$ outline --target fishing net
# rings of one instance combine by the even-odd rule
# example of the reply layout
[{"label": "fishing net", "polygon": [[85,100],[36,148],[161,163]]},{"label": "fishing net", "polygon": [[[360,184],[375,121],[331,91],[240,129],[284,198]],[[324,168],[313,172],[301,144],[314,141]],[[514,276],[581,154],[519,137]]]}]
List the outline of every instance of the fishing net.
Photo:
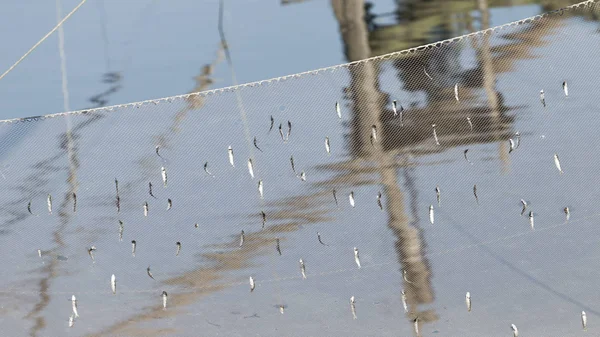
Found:
[{"label": "fishing net", "polygon": [[[363,21],[354,21],[349,9],[336,8],[347,57],[357,62],[240,86],[106,108],[7,121],[0,125],[2,230],[0,254],[4,260],[2,274],[3,329],[12,335],[245,336],[393,336],[426,335],[461,336],[510,336],[513,323],[523,336],[581,336],[583,310],[591,334],[598,329],[600,230],[596,208],[600,187],[594,182],[598,165],[596,149],[600,147],[597,95],[599,65],[598,3],[590,2],[439,43],[370,59]],[[69,329],[72,295],[77,297],[78,315]],[[490,18],[481,16],[482,29]]]}]

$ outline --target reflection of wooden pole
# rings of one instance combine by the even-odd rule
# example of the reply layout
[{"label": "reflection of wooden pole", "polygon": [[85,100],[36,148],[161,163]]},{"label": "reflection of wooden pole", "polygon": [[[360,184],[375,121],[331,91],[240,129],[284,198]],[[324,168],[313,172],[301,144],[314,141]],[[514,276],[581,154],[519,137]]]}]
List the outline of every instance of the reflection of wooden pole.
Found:
[{"label": "reflection of wooden pole", "polygon": [[[509,168],[509,161],[508,148],[502,141],[502,131],[498,96],[495,87],[495,81],[496,79],[490,49],[489,34],[483,34],[478,54],[481,63],[483,74],[483,84],[491,111],[492,120],[496,127],[493,128],[495,141],[499,142],[498,147],[499,156],[502,163],[502,170],[505,174]],[[478,5],[481,15],[481,30],[489,29],[489,10],[487,0],[478,0]]]},{"label": "reflection of wooden pole", "polygon": [[[389,217],[388,225],[397,237],[395,247],[402,269],[406,270],[409,283],[403,280],[411,313],[411,320],[418,316],[421,322],[434,321],[437,317],[434,312],[418,312],[417,305],[432,302],[434,298],[430,280],[431,274],[428,263],[423,255],[422,244],[418,228],[409,226],[405,210],[403,193],[398,187],[396,166],[393,152],[384,152],[381,146],[382,139],[373,147],[370,142],[371,125],[376,125],[381,138],[385,137],[381,122],[387,100],[387,96],[379,90],[378,67],[375,62],[366,62],[349,68],[351,79],[349,91],[353,104],[352,109],[353,113],[351,125],[351,132],[358,135],[350,146],[359,148],[353,148],[351,152],[358,156],[367,157],[377,162],[387,202],[386,207]],[[348,61],[355,61],[369,57],[371,52],[368,42],[367,26],[364,20],[364,5],[362,1],[354,1],[332,0],[333,9],[339,24],[344,43],[346,56]]]}]

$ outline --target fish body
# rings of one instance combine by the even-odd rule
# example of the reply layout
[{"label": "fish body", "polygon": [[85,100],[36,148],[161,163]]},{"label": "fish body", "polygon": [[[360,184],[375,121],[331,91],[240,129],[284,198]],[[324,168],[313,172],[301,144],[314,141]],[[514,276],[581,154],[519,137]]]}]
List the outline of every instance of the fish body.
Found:
[{"label": "fish body", "polygon": [[520,141],[521,137],[520,132],[517,131],[515,134],[516,142],[516,148],[514,149],[518,149],[520,145]]},{"label": "fish body", "polygon": [[132,240],[131,242],[132,246],[132,256],[135,257],[136,247],[137,245],[136,240]]},{"label": "fish body", "polygon": [[468,312],[471,312],[471,297],[470,292],[467,292],[466,295],[465,299]]},{"label": "fish body", "polygon": [[176,256],[178,256],[181,250],[181,244],[180,242],[176,242]]},{"label": "fish body", "polygon": [[341,119],[342,118],[341,111],[340,107],[339,102],[336,101],[335,106],[336,112],[339,119]]},{"label": "fish body", "polygon": [[517,329],[516,325],[512,324],[511,323],[511,328],[513,332],[513,337],[518,337],[519,335],[518,329]]},{"label": "fish body", "polygon": [[476,199],[476,203],[479,204],[477,192],[477,188],[476,183],[473,187],[473,191],[475,199]]},{"label": "fish body", "polygon": [[162,296],[163,309],[166,309],[167,305],[167,303],[168,295],[166,291],[163,291],[161,296]]},{"label": "fish body", "polygon": [[[93,263],[95,263],[94,252],[96,249],[96,247],[95,246],[92,246],[88,249],[88,253]],[[78,317],[77,314],[76,316]]]},{"label": "fish body", "polygon": [[512,138],[510,139],[509,140],[509,154],[513,152],[515,149],[515,143]]},{"label": "fish body", "polygon": [[454,90],[455,98],[457,102],[459,101],[458,88],[458,83],[456,83],[454,87]]},{"label": "fish body", "polygon": [[584,331],[587,331],[587,316],[585,312],[586,311],[582,311],[581,313],[581,317],[582,327]]},{"label": "fish body", "polygon": [[78,311],[77,308],[77,300],[75,296],[76,295],[72,295],[71,302],[72,300],[72,309],[74,317],[79,317]]},{"label": "fish body", "polygon": [[205,162],[204,166],[202,167],[204,167],[204,171],[205,171],[207,175],[211,176],[215,176],[210,172],[208,170],[208,162]]},{"label": "fish body", "polygon": [[167,211],[171,209],[172,207],[172,201],[169,197],[167,204]]},{"label": "fish body", "polygon": [[120,213],[120,198],[118,195],[116,198],[116,202],[117,212]]},{"label": "fish body", "polygon": [[545,97],[544,90],[541,90],[540,93],[540,100],[544,108],[546,107]]},{"label": "fish body", "polygon": [[286,141],[289,140],[289,137],[291,133],[292,125],[290,121],[288,121],[288,129],[286,137]]},{"label": "fish body", "polygon": [[397,108],[397,101],[395,100],[392,101],[392,105],[393,115],[394,117],[398,115]]},{"label": "fish body", "polygon": [[302,278],[304,279],[308,278],[306,276],[305,269],[305,265],[302,259],[299,260],[299,261],[301,273],[302,274]]},{"label": "fish body", "polygon": [[270,127],[268,132],[270,133],[272,130],[274,126],[274,119],[272,115],[270,117]]},{"label": "fish body", "polygon": [[233,168],[234,166],[235,168],[234,159],[234,155],[233,150],[231,146],[229,146],[228,149],[228,154],[229,162]]},{"label": "fish body", "polygon": [[565,96],[568,97],[569,95],[567,82],[565,81],[563,81],[562,85]]},{"label": "fish body", "polygon": [[161,167],[161,173],[164,187],[166,188],[167,186],[167,172],[165,167]]},{"label": "fish body", "polygon": [[262,224],[262,228],[264,228],[266,223],[266,213],[263,211],[261,211]]},{"label": "fish body", "polygon": [[37,251],[38,253],[38,255],[41,259],[42,256],[42,252],[39,248]]},{"label": "fish body", "polygon": [[469,125],[471,131],[473,131],[473,125],[470,117],[467,117],[467,121]]},{"label": "fish body", "polygon": [[241,231],[240,240],[239,247],[242,247],[245,237],[244,239],[245,234],[244,236],[244,230]]},{"label": "fish body", "polygon": [[563,210],[565,214],[566,218],[566,221],[569,221],[570,217],[570,211],[569,207],[565,207]]},{"label": "fish body", "polygon": [[470,149],[466,149],[465,151],[464,149],[464,154],[463,152],[465,160],[470,164],[473,165],[473,164],[468,158],[467,154],[469,150]]},{"label": "fish body", "polygon": [[360,270],[361,266],[359,255],[359,249],[358,251],[357,247],[354,247],[354,255],[355,263]]},{"label": "fish body", "polygon": [[31,215],[35,215],[32,213],[31,206],[31,201],[29,201],[27,208],[28,211]]},{"label": "fish body", "polygon": [[280,239],[278,238],[276,238],[276,250],[281,257],[282,254],[280,246]]},{"label": "fish body", "polygon": [[77,207],[77,197],[76,193],[72,193],[73,203],[73,212],[76,213]]},{"label": "fish body", "polygon": [[253,292],[255,288],[255,282],[252,276],[250,276],[249,279],[250,288],[250,292]]},{"label": "fish body", "polygon": [[404,312],[407,313],[408,313],[407,297],[405,292],[403,288],[401,291],[402,303],[404,308]]},{"label": "fish body", "polygon": [[146,217],[148,216],[149,208],[148,202],[146,202],[143,204],[144,216]]},{"label": "fish body", "polygon": [[562,175],[564,173],[561,167],[560,161],[558,156],[555,152],[554,157],[554,162],[556,167]]},{"label": "fish body", "polygon": [[258,189],[260,196],[261,199],[264,199],[264,194],[263,181],[261,180],[259,180],[258,185]]},{"label": "fish body", "polygon": [[352,315],[353,315],[353,319],[357,319],[357,317],[355,307],[355,298],[353,295],[350,299],[350,303]]},{"label": "fish body", "polygon": [[534,230],[534,213],[531,211],[530,211],[528,216],[529,220],[529,223],[532,230]]},{"label": "fish body", "polygon": [[528,205],[526,201],[523,199],[521,199],[522,206],[521,217],[525,212],[526,210]]},{"label": "fish body", "polygon": [[433,80],[433,79],[427,72],[425,68],[423,69],[426,76],[431,80]]},{"label": "fish body", "polygon": [[149,195],[154,198],[156,199],[156,198],[153,193],[153,186],[151,182],[149,182]]},{"label": "fish body", "polygon": [[329,246],[323,242],[321,238],[321,236],[319,232],[317,232],[317,235],[319,243],[325,246]]},{"label": "fish body", "polygon": [[432,124],[433,134],[436,145],[440,145],[436,130],[436,124]]},{"label": "fish body", "polygon": [[355,205],[354,193],[352,190],[349,195],[349,202],[352,208],[353,207],[354,209]]},{"label": "fish body", "polygon": [[440,206],[441,198],[441,192],[439,186],[436,185],[435,191],[436,193],[436,198],[438,206],[438,207]]},{"label": "fish body", "polygon": [[52,198],[50,194],[48,194],[47,199],[47,205],[49,214],[52,214]]},{"label": "fish body", "polygon": [[415,335],[419,337],[420,336],[419,331],[419,321],[418,317],[416,317],[413,322],[413,324]]},{"label": "fish body", "polygon": [[279,126],[278,130],[279,128],[279,133],[281,138],[284,143],[286,142],[286,140],[285,136],[283,132],[283,128],[281,122]]},{"label": "fish body", "polygon": [[111,289],[113,294],[116,294],[117,287],[116,282],[116,276],[113,274],[112,273],[111,280]]},{"label": "fish body", "polygon": [[381,211],[382,210],[383,210],[382,202],[381,200],[382,196],[381,192],[378,192],[377,197],[377,204]]},{"label": "fish body", "polygon": [[260,151],[260,152],[264,152],[263,151],[257,144],[257,139],[258,138],[254,137],[253,142],[254,147]]},{"label": "fish body", "polygon": [[330,155],[330,142],[329,137],[325,137],[325,148],[328,155]]},{"label": "fish body", "polygon": [[295,175],[296,173],[294,161],[293,154],[290,158],[290,161],[292,169],[294,173]]},{"label": "fish body", "polygon": [[433,225],[434,223],[434,209],[433,205],[430,205],[429,210],[429,219],[431,224]]},{"label": "fish body", "polygon": [[281,314],[285,314],[284,313],[285,306],[283,305],[279,305],[278,307]]},{"label": "fish body", "polygon": [[254,174],[253,163],[252,159],[248,159],[248,170],[250,175],[253,180],[254,178]]},{"label": "fish body", "polygon": [[332,192],[334,200],[336,204],[337,207],[338,205],[337,194],[336,189],[333,189]]},{"label": "fish body", "polygon": [[123,239],[124,224],[120,219],[119,221],[119,241],[122,241]]},{"label": "fish body", "polygon": [[299,176],[301,180],[302,181],[306,181],[306,175],[304,171],[302,171]]},{"label": "fish body", "polygon": [[372,143],[375,142],[377,142],[377,129],[376,125],[372,125],[371,128],[371,137]]},{"label": "fish body", "polygon": [[69,318],[69,323],[68,323],[70,328],[74,326],[74,315],[71,315]]},{"label": "fish body", "polygon": [[150,266],[148,266],[147,269],[147,274],[151,279],[155,280],[151,272]]}]

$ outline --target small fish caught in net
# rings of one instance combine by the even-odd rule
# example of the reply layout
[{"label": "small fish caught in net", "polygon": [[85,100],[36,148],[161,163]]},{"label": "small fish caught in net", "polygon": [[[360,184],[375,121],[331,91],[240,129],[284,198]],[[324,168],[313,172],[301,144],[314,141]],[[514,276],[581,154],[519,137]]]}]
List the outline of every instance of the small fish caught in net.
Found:
[{"label": "small fish caught in net", "polygon": [[[369,59],[359,25],[341,21],[346,55],[357,62],[240,86],[118,106],[1,122],[2,228],[0,255],[4,260],[1,285],[5,313],[3,323],[14,335],[175,336],[202,335],[325,336],[550,336],[575,336],[600,330],[597,286],[600,233],[596,203],[600,190],[594,182],[600,162],[594,152],[600,145],[597,95],[600,53],[597,17],[600,7],[594,0],[568,8],[439,43]],[[481,17],[483,29],[489,27],[489,18]]]}]

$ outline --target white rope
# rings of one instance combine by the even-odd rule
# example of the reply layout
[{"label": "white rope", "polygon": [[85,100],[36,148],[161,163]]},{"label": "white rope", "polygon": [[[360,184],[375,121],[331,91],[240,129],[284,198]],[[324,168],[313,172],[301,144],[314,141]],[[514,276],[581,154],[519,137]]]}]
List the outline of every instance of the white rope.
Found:
[{"label": "white rope", "polygon": [[[62,26],[59,26],[58,33],[58,45],[61,64],[62,86],[63,99],[64,111],[70,111],[69,97],[68,84],[66,62],[66,55],[64,49],[64,31]],[[56,0],[56,10],[57,20],[60,25],[60,18],[62,15],[61,0]]]},{"label": "white rope", "polygon": [[49,32],[33,46],[18,60],[0,76],[0,81],[4,77],[11,71],[20,63],[40,45],[44,41],[53,33],[60,27],[61,27],[63,23],[73,15],[87,0],[82,0],[80,4],[78,5],[68,14]]}]

